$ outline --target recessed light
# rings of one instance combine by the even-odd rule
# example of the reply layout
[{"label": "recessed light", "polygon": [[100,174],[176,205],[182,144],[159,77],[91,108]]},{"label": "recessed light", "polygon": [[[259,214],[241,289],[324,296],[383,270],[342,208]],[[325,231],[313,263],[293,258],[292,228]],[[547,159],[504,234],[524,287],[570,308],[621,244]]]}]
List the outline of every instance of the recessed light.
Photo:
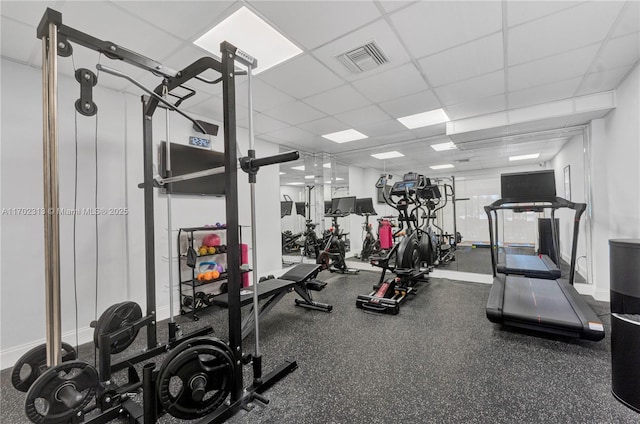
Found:
[{"label": "recessed light", "polygon": [[305,175],[305,179],[313,179],[315,178],[314,175]]},{"label": "recessed light", "polygon": [[324,135],[321,137],[328,139],[337,143],[343,143],[363,139],[368,138],[368,136],[363,134],[358,131],[354,129],[349,129],[342,131],[336,132]]},{"label": "recessed light", "polygon": [[220,43],[227,40],[241,50],[256,58],[259,65],[253,70],[255,75],[302,53],[302,50],[243,5],[242,7],[199,38],[193,43],[220,58]]},{"label": "recessed light", "polygon": [[305,171],[305,166],[303,165],[299,166],[293,167],[290,169],[301,171]]},{"label": "recessed light", "polygon": [[450,164],[444,164],[440,165],[430,166],[431,169],[436,170],[445,169],[454,168],[454,165]]},{"label": "recessed light", "polygon": [[287,185],[303,185],[306,183],[302,182],[289,182],[291,183],[287,183]]},{"label": "recessed light", "polygon": [[396,151],[391,151],[389,152],[380,153],[376,154],[372,154],[371,156],[377,159],[383,160],[384,159],[388,159],[402,157],[405,155],[401,153]]},{"label": "recessed light", "polygon": [[446,143],[432,144],[431,147],[436,151],[443,151],[457,149],[457,148],[453,142],[444,142]]},{"label": "recessed light", "polygon": [[509,157],[509,161],[514,161],[532,159],[537,159],[540,155],[540,153],[535,153],[537,154],[529,154],[525,155],[513,156]]},{"label": "recessed light", "polygon": [[327,163],[323,164],[324,169],[325,168],[329,168],[330,170],[331,166],[331,163]]},{"label": "recessed light", "polygon": [[418,128],[442,123],[447,122],[450,120],[446,114],[443,109],[438,109],[429,111],[407,116],[396,119],[400,122],[406,127],[410,129]]}]

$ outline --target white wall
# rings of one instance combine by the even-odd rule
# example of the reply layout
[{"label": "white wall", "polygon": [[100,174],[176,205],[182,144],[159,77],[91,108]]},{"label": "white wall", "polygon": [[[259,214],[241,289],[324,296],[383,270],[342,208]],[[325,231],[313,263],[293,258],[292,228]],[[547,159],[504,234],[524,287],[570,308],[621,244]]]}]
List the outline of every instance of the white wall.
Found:
[{"label": "white wall", "polygon": [[616,238],[640,238],[640,152],[640,107],[640,71],[637,65],[635,69],[616,90],[616,108],[604,118],[595,120],[590,124],[591,172],[591,179],[593,198],[592,221],[593,234],[592,243],[594,278],[594,297],[601,299],[609,299],[609,251],[608,240]]},{"label": "white wall", "polygon": [[[571,201],[579,203],[586,203],[584,157],[584,140],[582,135],[578,135],[569,140],[558,154],[550,161],[555,173],[556,187],[558,197],[565,198],[565,178],[564,173],[565,167],[569,165],[570,175],[570,186]],[[560,209],[555,213],[560,222],[560,250],[561,256],[566,262],[570,262],[573,234],[573,224],[574,210]],[[578,259],[577,264],[578,272],[587,279],[589,270],[587,252],[588,213],[584,213],[581,219],[579,231],[577,254]]]},{"label": "white wall", "polygon": [[[92,331],[87,324],[111,304],[131,299],[145,307],[144,235],[143,192],[136,185],[142,181],[142,107],[139,97],[101,88],[99,84],[94,91],[94,100],[98,105],[98,207],[128,207],[128,215],[98,216],[99,248],[99,279],[97,312],[95,306],[95,216],[77,216],[77,260],[78,322],[81,343],[91,339]],[[2,233],[1,305],[0,368],[7,368],[27,349],[44,341],[45,328],[43,266],[43,217],[39,215],[3,215],[1,219]],[[2,60],[2,107],[1,208],[41,208],[43,203],[42,172],[41,70]],[[257,178],[256,195],[260,211],[257,222],[258,258],[257,273],[261,275],[281,269],[279,182],[278,166],[261,168]],[[73,104],[80,93],[75,79],[61,76],[59,81],[60,163],[60,206],[66,208],[73,208],[75,155]],[[168,317],[168,242],[176,255],[175,230],[172,239],[168,240],[166,196],[155,194],[156,277],[156,300],[159,319]],[[95,119],[79,116],[78,121],[78,207],[93,207],[96,193],[94,135],[96,131]],[[73,217],[61,215],[61,279],[64,340],[75,344],[75,314],[73,280]],[[172,228],[225,222],[224,198],[173,195],[172,200]],[[240,171],[238,187],[240,225],[250,225],[249,188],[246,175]],[[187,143],[192,124],[176,114],[171,113],[171,142]],[[154,140],[156,145],[166,137],[164,111],[159,110],[154,117]],[[278,146],[256,139],[256,150],[259,157],[278,153]],[[242,153],[249,147],[247,130],[238,128],[238,143]],[[243,228],[243,241],[251,245],[250,228]],[[223,131],[220,127],[219,137],[214,140],[214,148],[221,149]],[[214,123],[209,117],[194,116]]]}]

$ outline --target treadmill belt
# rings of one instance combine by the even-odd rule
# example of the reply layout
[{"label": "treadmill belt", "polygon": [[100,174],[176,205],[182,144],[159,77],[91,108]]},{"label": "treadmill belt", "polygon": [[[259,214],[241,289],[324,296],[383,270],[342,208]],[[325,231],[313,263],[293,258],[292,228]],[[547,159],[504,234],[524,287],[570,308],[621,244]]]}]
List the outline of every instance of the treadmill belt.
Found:
[{"label": "treadmill belt", "polygon": [[561,271],[553,261],[546,255],[506,255],[506,264],[498,264],[497,269],[499,273],[521,275],[528,277],[535,278],[549,279],[553,280],[561,277]]},{"label": "treadmill belt", "polygon": [[583,325],[556,280],[539,279],[516,276],[507,276],[504,294],[503,314],[511,319],[526,322],[532,321],[541,325],[560,326],[582,332]]}]

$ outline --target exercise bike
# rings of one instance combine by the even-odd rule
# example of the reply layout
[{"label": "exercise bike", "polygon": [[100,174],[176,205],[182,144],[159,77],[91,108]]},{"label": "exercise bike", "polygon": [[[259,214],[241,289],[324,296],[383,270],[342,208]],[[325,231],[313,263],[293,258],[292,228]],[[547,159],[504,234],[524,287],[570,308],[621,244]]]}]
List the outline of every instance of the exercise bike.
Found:
[{"label": "exercise bike", "polygon": [[351,214],[355,209],[355,197],[333,198],[331,212],[324,215],[332,218],[332,227],[325,232],[323,239],[324,248],[317,257],[316,263],[322,265],[322,269],[345,274],[357,274],[359,270],[347,267],[345,259],[346,257],[346,247],[344,238],[349,234],[341,231],[337,218],[344,218]]},{"label": "exercise bike", "polygon": [[[382,313],[399,314],[400,305],[406,300],[408,294],[417,294],[417,286],[419,282],[428,281],[428,273],[433,269],[434,259],[434,252],[432,241],[422,226],[418,225],[419,213],[423,208],[422,200],[430,195],[433,186],[428,178],[416,173],[407,173],[400,182],[395,183],[391,189],[389,195],[382,194],[386,203],[398,211],[398,217],[399,229],[394,234],[399,237],[399,233],[404,232],[404,237],[384,254],[371,257],[371,264],[383,269],[378,283],[373,288],[371,293],[357,296],[356,307],[369,311]],[[375,185],[378,189],[386,186],[386,177],[382,176]],[[386,271],[394,273],[395,277],[385,280]]]},{"label": "exercise bike", "polygon": [[361,225],[365,234],[363,241],[361,253],[358,258],[363,261],[367,261],[372,254],[377,254],[380,250],[380,243],[373,234],[372,226],[369,222],[369,217],[378,215],[373,207],[372,198],[366,198],[362,199],[356,199],[356,205],[357,215],[364,216],[366,221]]}]

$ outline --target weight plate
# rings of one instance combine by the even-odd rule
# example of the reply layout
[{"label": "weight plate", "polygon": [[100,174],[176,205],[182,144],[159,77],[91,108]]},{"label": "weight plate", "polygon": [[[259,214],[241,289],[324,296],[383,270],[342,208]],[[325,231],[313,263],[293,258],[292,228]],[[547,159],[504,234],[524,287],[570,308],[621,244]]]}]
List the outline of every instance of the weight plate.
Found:
[{"label": "weight plate", "polygon": [[132,325],[136,321],[142,318],[142,311],[140,307],[136,302],[126,301],[110,306],[100,317],[94,331],[94,344],[99,347],[99,339],[102,334],[111,334],[123,328],[130,326],[130,330],[126,337],[111,343],[111,354],[115,354],[121,352],[133,343],[137,335],[139,330],[134,331]]},{"label": "weight plate", "polygon": [[73,418],[78,416],[91,401],[94,397],[99,383],[98,373],[94,367],[84,361],[69,361],[51,368],[43,373],[33,384],[28,391],[25,400],[25,413],[31,422],[41,424],[71,423]]},{"label": "weight plate", "polygon": [[179,419],[193,419],[201,417],[214,411],[222,404],[230,393],[233,382],[233,373],[234,365],[225,350],[213,345],[204,344],[187,348],[176,355],[170,360],[165,361],[158,375],[157,390],[160,403],[169,414]]},{"label": "weight plate", "polygon": [[[14,388],[22,392],[27,392],[30,387],[33,383],[47,368],[46,345],[44,344],[33,348],[19,358],[12,370],[11,381]],[[62,346],[62,361],[64,362],[76,359],[76,353],[73,347],[63,341]]]},{"label": "weight plate", "polygon": [[180,353],[189,348],[200,345],[208,345],[217,347],[225,352],[233,363],[234,356],[233,351],[226,343],[216,337],[208,336],[201,336],[192,338],[186,340],[171,350],[163,362],[163,365],[168,363]]}]

